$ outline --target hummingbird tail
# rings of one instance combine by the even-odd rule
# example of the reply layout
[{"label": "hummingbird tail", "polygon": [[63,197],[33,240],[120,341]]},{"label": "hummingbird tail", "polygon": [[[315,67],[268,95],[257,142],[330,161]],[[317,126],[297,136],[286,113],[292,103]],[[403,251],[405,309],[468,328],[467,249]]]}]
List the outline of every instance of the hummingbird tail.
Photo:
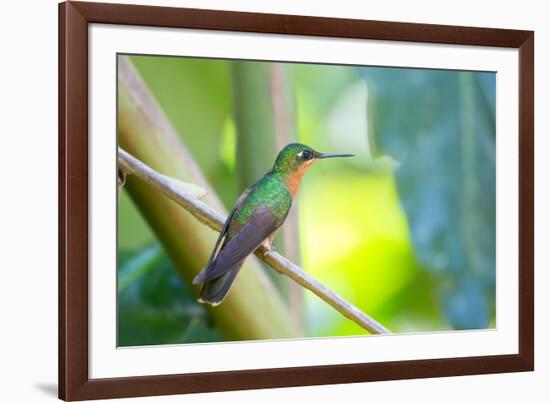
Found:
[{"label": "hummingbird tail", "polygon": [[211,304],[213,306],[219,305],[227,295],[242,265],[242,261],[240,264],[219,277],[213,279],[202,284],[198,301],[201,303]]}]

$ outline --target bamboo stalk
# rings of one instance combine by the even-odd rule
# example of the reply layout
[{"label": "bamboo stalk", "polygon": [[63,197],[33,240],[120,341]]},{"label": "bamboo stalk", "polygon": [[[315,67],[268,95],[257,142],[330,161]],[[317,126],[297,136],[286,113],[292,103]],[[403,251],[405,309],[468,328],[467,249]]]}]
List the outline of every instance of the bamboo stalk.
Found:
[{"label": "bamboo stalk", "polygon": [[[287,276],[303,287],[309,290],[331,306],[340,313],[360,326],[373,334],[385,334],[390,332],[385,327],[353,305],[342,298],[305,272],[301,268],[274,251],[269,251],[261,245],[254,253],[261,259],[278,272]],[[119,164],[128,172],[138,177],[172,200],[185,209],[203,224],[217,231],[221,230],[226,218],[210,207],[184,191],[168,179],[123,150],[119,148],[118,153]],[[262,311],[258,309],[257,314],[262,315]],[[225,302],[218,307],[223,306]]]},{"label": "bamboo stalk", "polygon": [[[233,96],[233,113],[235,122],[237,143],[236,152],[236,170],[239,192],[241,192],[269,170],[278,151],[291,142],[295,142],[294,97],[290,83],[288,70],[280,63],[233,61],[231,65]],[[283,295],[290,309],[292,318],[302,332],[304,326],[302,288],[287,278],[275,275],[273,271],[266,267]],[[284,225],[275,237],[273,245],[295,261],[299,261],[300,257],[297,227],[297,208],[293,207]]]},{"label": "bamboo stalk", "polygon": [[[270,63],[263,62],[233,61],[231,65],[232,89],[232,106],[236,132],[236,165],[237,193],[241,193],[269,170],[277,152],[273,109],[271,103],[272,96],[270,84]],[[288,279],[275,274],[268,266],[264,268],[276,284],[284,299],[288,302]],[[274,240],[273,244],[277,249],[284,250],[284,233],[279,232]]]},{"label": "bamboo stalk", "polygon": [[[269,72],[271,87],[271,97],[272,101],[276,148],[281,150],[287,143],[297,142],[296,123],[296,104],[293,77],[289,64],[279,63],[271,63]],[[281,230],[283,247],[281,251],[292,261],[300,265],[301,257],[298,220],[298,205],[293,205]],[[296,324],[303,334],[305,323],[303,289],[298,283],[291,280],[288,284],[288,302],[291,314]]]},{"label": "bamboo stalk", "polygon": [[271,103],[271,93],[269,75],[269,63],[254,63],[243,61],[235,61],[231,63],[232,75],[233,109],[237,138],[236,155],[236,168],[239,194],[269,170],[277,152]]}]

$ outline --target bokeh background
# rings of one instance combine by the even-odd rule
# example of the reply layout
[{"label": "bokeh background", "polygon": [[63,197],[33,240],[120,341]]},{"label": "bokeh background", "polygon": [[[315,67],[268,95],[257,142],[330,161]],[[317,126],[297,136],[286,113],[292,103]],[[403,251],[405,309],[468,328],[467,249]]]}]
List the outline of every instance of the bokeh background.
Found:
[{"label": "bokeh background", "polygon": [[[241,191],[269,169],[278,150],[288,142],[300,141],[322,152],[356,153],[356,158],[322,160],[309,170],[301,185],[294,213],[278,239],[276,248],[330,288],[396,333],[495,328],[495,113],[496,79],[495,73],[399,68],[319,65],[131,55],[130,60],[227,209],[231,208]],[[120,193],[118,216],[118,346],[169,344],[236,340],[219,329],[208,308],[196,302],[192,287],[183,277],[126,190]],[[365,331],[307,291],[301,291],[265,268],[292,312],[303,337],[365,335]]]}]

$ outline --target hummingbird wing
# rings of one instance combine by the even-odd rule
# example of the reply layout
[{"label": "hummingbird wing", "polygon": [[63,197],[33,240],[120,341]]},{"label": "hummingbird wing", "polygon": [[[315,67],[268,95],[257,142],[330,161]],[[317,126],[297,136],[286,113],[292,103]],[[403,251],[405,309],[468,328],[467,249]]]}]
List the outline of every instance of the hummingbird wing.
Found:
[{"label": "hummingbird wing", "polygon": [[207,263],[205,268],[193,279],[193,284],[199,284],[205,282],[204,276],[209,269],[214,259],[221,249],[223,249],[229,228],[234,215],[237,210],[240,209],[243,203],[250,191],[250,189],[243,192],[237,201],[234,207],[231,211],[227,218],[221,231],[216,241],[215,245]]},{"label": "hummingbird wing", "polygon": [[201,274],[195,278],[196,283],[202,283],[220,277],[236,266],[242,263],[245,258],[256,250],[268,236],[274,232],[280,226],[284,219],[279,219],[265,206],[258,206],[255,210],[248,222],[240,230],[238,234],[230,239],[225,241],[217,256]]},{"label": "hummingbird wing", "polygon": [[222,229],[218,237],[212,252],[209,258],[207,265],[207,268],[211,264],[219,250],[221,244],[221,248],[223,248],[223,244],[222,241],[225,241],[226,235],[232,219],[234,215],[234,214],[238,207],[235,207],[230,213],[226,220]]}]

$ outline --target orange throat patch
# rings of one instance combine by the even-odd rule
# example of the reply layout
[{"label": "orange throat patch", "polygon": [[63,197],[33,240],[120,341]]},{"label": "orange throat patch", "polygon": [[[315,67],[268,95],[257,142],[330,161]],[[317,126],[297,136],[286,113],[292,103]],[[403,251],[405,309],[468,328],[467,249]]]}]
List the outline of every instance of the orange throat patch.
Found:
[{"label": "orange throat patch", "polygon": [[293,200],[298,190],[299,185],[304,174],[315,161],[314,158],[313,160],[303,163],[296,171],[289,174],[285,179],[285,184]]}]

